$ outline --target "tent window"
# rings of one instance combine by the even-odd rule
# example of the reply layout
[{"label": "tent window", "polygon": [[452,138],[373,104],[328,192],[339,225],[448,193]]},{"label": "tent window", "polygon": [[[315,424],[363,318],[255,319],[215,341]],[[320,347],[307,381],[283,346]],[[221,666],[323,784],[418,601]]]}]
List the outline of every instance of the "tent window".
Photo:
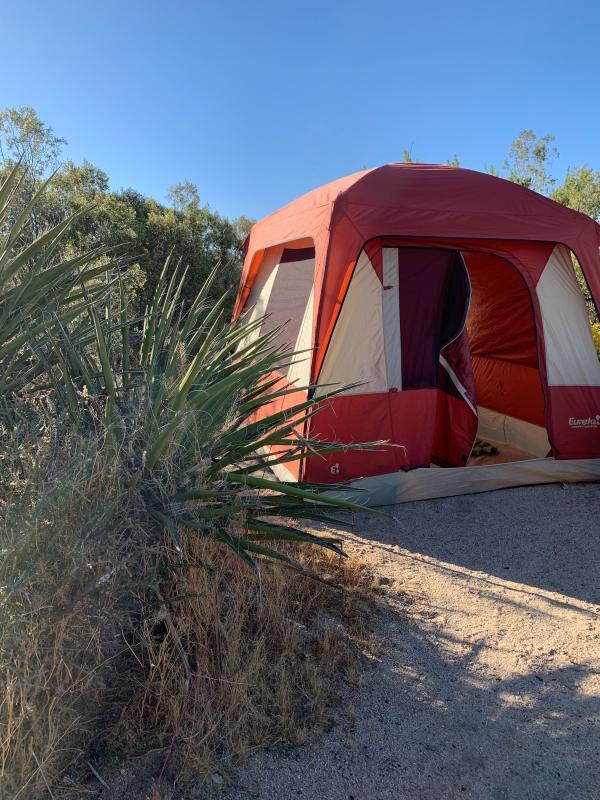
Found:
[{"label": "tent window", "polygon": [[[338,388],[345,384],[360,384],[350,389],[343,394],[368,394],[388,391],[388,380],[386,366],[386,355],[391,361],[393,352],[399,353],[399,336],[398,323],[393,324],[394,313],[387,306],[387,302],[397,303],[398,294],[397,269],[397,249],[390,250],[386,257],[397,275],[393,288],[384,293],[387,327],[390,337],[390,350],[384,353],[384,322],[382,300],[382,286],[366,250],[362,250],[360,255],[330,341],[320,374],[317,396],[323,395],[334,386]],[[394,374],[395,387],[400,389],[400,364],[399,355]],[[395,254],[395,263],[389,258]],[[396,306],[396,321],[399,314]]]},{"label": "tent window", "polygon": [[[314,266],[315,262],[315,250],[310,238],[269,248],[265,253],[247,304],[249,322],[263,318],[262,326],[250,336],[254,338],[277,328],[282,328],[274,343],[278,347],[283,347],[291,351],[309,351],[312,343]],[[299,386],[307,386],[310,378],[310,352],[305,352],[294,359],[288,370],[288,378]]]},{"label": "tent window", "polygon": [[285,247],[282,252],[279,262],[274,268],[268,301],[265,308],[266,316],[260,332],[265,333],[278,327],[283,326],[276,345],[295,348],[313,285],[314,273],[314,248],[304,248],[294,249]]}]

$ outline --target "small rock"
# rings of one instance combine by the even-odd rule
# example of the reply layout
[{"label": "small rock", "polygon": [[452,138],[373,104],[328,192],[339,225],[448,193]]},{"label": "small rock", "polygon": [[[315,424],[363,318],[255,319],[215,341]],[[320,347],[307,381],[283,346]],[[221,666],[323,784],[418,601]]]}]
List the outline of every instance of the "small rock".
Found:
[{"label": "small rock", "polygon": [[212,774],[211,779],[213,784],[215,785],[219,785],[223,783],[223,779],[222,775],[216,772]]}]

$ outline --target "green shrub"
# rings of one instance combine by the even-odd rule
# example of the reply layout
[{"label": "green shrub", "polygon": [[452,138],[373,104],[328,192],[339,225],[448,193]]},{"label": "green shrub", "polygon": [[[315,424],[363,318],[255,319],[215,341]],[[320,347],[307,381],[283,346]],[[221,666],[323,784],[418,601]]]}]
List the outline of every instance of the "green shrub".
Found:
[{"label": "green shrub", "polygon": [[[20,238],[37,200],[11,226],[0,216],[0,382],[5,400],[2,436],[2,562],[0,568],[0,623],[4,634],[0,656],[0,777],[19,796],[30,796],[46,785],[60,786],[63,773],[103,728],[116,725],[135,706],[135,698],[142,697],[147,744],[160,747],[173,736],[170,726],[185,712],[193,685],[195,709],[202,704],[202,686],[195,678],[207,663],[199,655],[223,626],[222,611],[191,597],[199,569],[211,577],[205,595],[213,596],[225,579],[232,591],[253,597],[237,636],[274,654],[278,682],[299,650],[271,642],[277,629],[287,642],[302,607],[286,602],[257,639],[249,620],[260,611],[264,586],[281,595],[281,582],[265,564],[279,563],[302,572],[300,544],[315,544],[339,557],[339,542],[303,529],[300,520],[327,521],[334,510],[358,508],[326,496],[324,486],[296,486],[274,482],[264,470],[284,456],[263,456],[264,448],[287,448],[287,459],[301,457],[309,446],[318,453],[340,445],[306,442],[294,433],[299,419],[316,411],[309,401],[256,421],[257,410],[288,393],[271,376],[291,355],[273,346],[277,331],[254,337],[256,323],[225,324],[221,318],[225,297],[215,304],[209,300],[216,269],[186,312],[181,309],[187,273],[168,259],[144,319],[131,319],[123,275],[101,250],[60,262],[54,257],[69,220],[20,248]],[[9,208],[18,176],[16,170],[0,190],[0,212]],[[203,634],[197,622],[205,611],[209,621]],[[249,654],[248,645],[237,644],[235,652]],[[198,719],[197,710],[189,718],[188,732]],[[315,676],[309,669],[305,677],[316,688]]]}]

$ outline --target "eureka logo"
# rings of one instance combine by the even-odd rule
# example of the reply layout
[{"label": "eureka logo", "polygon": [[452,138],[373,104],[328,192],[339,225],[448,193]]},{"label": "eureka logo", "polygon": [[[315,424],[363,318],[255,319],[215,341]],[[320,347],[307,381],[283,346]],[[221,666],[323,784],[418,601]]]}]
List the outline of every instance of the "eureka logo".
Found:
[{"label": "eureka logo", "polygon": [[581,418],[569,417],[569,427],[576,429],[600,428],[600,414],[596,414],[595,417]]}]

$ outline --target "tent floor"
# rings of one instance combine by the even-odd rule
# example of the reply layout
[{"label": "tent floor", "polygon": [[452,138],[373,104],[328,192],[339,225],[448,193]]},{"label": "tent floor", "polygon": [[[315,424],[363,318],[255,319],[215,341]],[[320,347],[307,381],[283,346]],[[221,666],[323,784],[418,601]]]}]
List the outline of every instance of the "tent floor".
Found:
[{"label": "tent floor", "polygon": [[[353,502],[371,506],[378,506],[483,492],[518,486],[557,483],[591,482],[600,481],[600,459],[557,460],[551,457],[539,458],[505,443],[485,438],[499,450],[493,455],[482,455],[471,458],[466,467],[446,468],[435,466],[368,477],[349,482],[343,489],[332,490],[331,494]],[[284,482],[288,482],[293,478],[284,464],[264,474]]]},{"label": "tent floor", "polygon": [[484,456],[476,457],[487,460],[477,463],[471,463],[464,468],[420,468],[364,478],[349,483],[347,488],[331,493],[347,500],[372,506],[377,506],[482,492],[524,485],[600,481],[600,459],[557,460],[553,458],[527,458],[520,460],[501,460],[508,457],[510,451],[505,447],[495,456]]}]

